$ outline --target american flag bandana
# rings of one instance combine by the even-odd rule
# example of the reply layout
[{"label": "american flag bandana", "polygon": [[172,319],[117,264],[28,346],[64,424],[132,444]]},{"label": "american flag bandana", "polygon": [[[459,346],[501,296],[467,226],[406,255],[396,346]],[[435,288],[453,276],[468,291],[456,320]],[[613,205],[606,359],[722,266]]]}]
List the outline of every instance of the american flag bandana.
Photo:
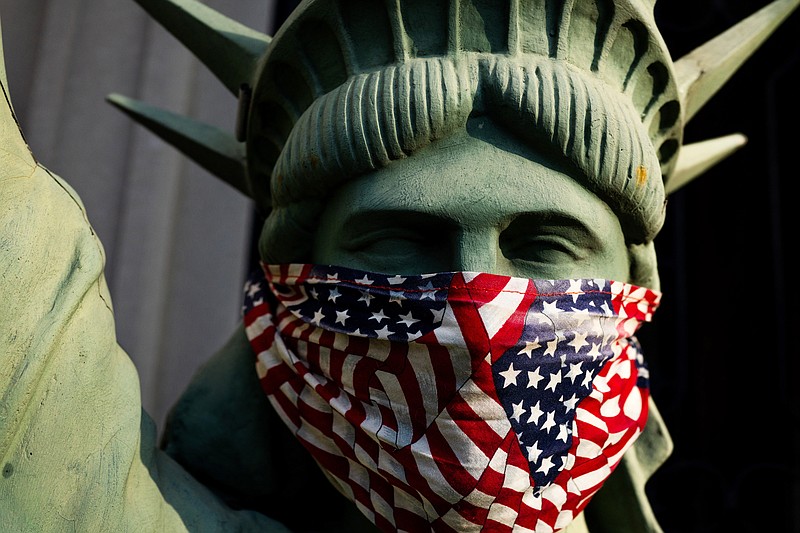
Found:
[{"label": "american flag bandana", "polygon": [[257,358],[257,374],[273,406],[337,488],[383,531],[436,532],[496,531],[553,532],[562,530],[580,513],[645,426],[648,401],[648,373],[633,334],[656,311],[661,293],[623,283],[598,279],[532,280],[491,274],[462,272],[407,276],[375,274],[345,268],[300,264],[266,265],[245,284],[244,324]]}]

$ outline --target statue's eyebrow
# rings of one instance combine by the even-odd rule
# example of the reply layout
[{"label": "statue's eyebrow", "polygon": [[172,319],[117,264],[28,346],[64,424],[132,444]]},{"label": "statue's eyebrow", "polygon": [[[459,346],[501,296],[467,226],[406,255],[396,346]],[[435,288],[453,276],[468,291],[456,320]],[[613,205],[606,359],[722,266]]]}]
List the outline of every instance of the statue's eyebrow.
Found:
[{"label": "statue's eyebrow", "polygon": [[386,207],[388,208],[372,208],[354,212],[346,216],[343,223],[344,230],[355,232],[384,228],[400,227],[409,229],[424,230],[433,228],[449,230],[456,225],[455,221],[444,215],[414,210]]},{"label": "statue's eyebrow", "polygon": [[573,236],[577,235],[584,246],[595,247],[602,243],[603,239],[588,220],[560,210],[545,210],[538,212],[527,212],[518,214],[511,219],[501,234],[501,240],[523,236],[532,231],[548,229],[555,230],[560,234],[564,234],[568,232]]}]

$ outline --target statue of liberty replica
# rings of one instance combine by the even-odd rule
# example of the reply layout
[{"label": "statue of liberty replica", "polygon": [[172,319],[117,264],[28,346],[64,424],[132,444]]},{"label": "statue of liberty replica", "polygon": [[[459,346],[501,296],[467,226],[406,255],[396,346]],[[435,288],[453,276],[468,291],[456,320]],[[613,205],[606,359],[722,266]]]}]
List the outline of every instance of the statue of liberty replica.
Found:
[{"label": "statue of liberty replica", "polygon": [[684,57],[674,61],[654,21],[654,0],[304,0],[271,38],[191,0],[136,0],[200,59],[239,100],[236,132],[224,132],[116,94],[111,102],[255,202],[265,221],[259,238],[259,265],[242,290],[242,321],[225,346],[204,366],[174,408],[162,442],[141,405],[137,371],[116,339],[113,305],[104,277],[104,252],[77,193],[30,152],[16,120],[2,69],[0,199],[0,391],[0,523],[11,532],[368,532],[661,532],[644,490],[645,483],[671,453],[672,442],[649,390],[648,358],[635,333],[655,316],[661,296],[654,240],[664,224],[668,196],[740,147],[739,135],[685,145],[684,126],[795,8],[798,0],[777,0]]}]

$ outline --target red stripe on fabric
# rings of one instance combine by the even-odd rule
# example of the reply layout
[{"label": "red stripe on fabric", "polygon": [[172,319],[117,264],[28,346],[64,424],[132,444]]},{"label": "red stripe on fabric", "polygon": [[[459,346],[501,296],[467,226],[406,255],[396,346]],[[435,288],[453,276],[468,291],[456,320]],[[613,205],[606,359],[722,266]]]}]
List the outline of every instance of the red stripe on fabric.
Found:
[{"label": "red stripe on fabric", "polygon": [[[372,346],[371,339],[359,337],[351,337],[344,351],[332,350],[332,358],[336,357],[335,381],[340,382],[352,380],[353,393],[361,401],[370,402],[369,390],[370,384],[374,382],[373,376],[379,363],[368,356],[370,350]],[[355,359],[355,364],[351,371],[351,377],[345,380],[344,375],[348,364],[352,365]]]},{"label": "red stripe on fabric", "polygon": [[323,468],[340,481],[351,488],[354,498],[359,501],[367,508],[371,508],[369,493],[369,489],[363,487],[351,479],[350,474],[350,463],[347,458],[320,448],[316,446],[304,439],[298,437],[301,442]]},{"label": "red stripe on fabric", "polygon": [[537,518],[543,522],[547,524],[551,527],[554,527],[558,517],[560,510],[554,506],[554,504],[548,500],[542,497],[542,509],[537,512],[538,516]]},{"label": "red stripe on fabric", "polygon": [[[516,467],[526,472],[529,472],[530,464],[527,458],[527,452],[522,449],[519,441],[513,431],[510,431],[507,440],[509,441],[506,450],[508,454],[507,461],[508,464]],[[533,478],[529,476],[529,483],[532,487],[534,483]]]},{"label": "red stripe on fabric", "polygon": [[473,301],[468,290],[464,285],[463,274],[455,274],[451,283],[452,287],[448,290],[448,302],[455,316],[463,337],[466,341],[466,345],[470,350],[474,369],[476,360],[482,360],[489,352],[489,342],[485,328],[477,309],[477,303]]},{"label": "red stripe on fabric", "polygon": [[254,322],[259,318],[266,315],[270,314],[271,310],[267,304],[261,304],[252,308],[248,312],[243,315],[243,322],[245,326],[248,326]]},{"label": "red stripe on fabric", "polygon": [[388,428],[396,433],[398,430],[398,423],[394,413],[389,406],[383,405],[377,405],[378,409],[381,414],[382,420],[382,425]]},{"label": "red stripe on fabric", "polygon": [[396,529],[393,523],[388,520],[379,513],[377,509],[374,509],[375,515],[375,519],[374,524],[379,530],[388,532],[395,531]]},{"label": "red stripe on fabric", "polygon": [[413,453],[411,447],[395,450],[394,455],[396,459],[403,467],[407,483],[404,488],[411,494],[418,494],[426,499],[435,510],[440,514],[450,508],[450,503],[442,497],[435,493],[432,488],[425,473],[421,472],[417,464]]},{"label": "red stripe on fabric", "polygon": [[[503,484],[504,476],[502,472],[498,472],[490,466],[489,465],[481,476],[476,487],[476,489],[488,495],[496,495],[500,490]],[[488,512],[488,507],[486,509]]]},{"label": "red stripe on fabric", "polygon": [[352,381],[355,396],[362,401],[371,402],[370,391],[370,385],[379,386],[375,377],[376,370],[381,366],[380,362],[365,356],[367,354],[354,354],[354,356],[360,356],[355,365],[352,371]]},{"label": "red stripe on fabric", "polygon": [[490,340],[490,344],[493,363],[503,356],[508,349],[515,346],[520,341],[525,325],[527,313],[533,304],[537,296],[536,288],[532,280],[529,280],[527,289],[520,303],[509,318],[496,334]]},{"label": "red stripe on fabric", "polygon": [[578,426],[578,431],[579,439],[589,440],[601,446],[605,444],[608,438],[608,433],[600,428],[588,423],[576,419]]},{"label": "red stripe on fabric", "polygon": [[255,355],[257,355],[268,350],[273,346],[274,340],[274,335],[275,331],[273,327],[271,327],[261,335],[260,335],[250,340],[250,344],[253,349]]},{"label": "red stripe on fabric", "polygon": [[[362,464],[370,464],[373,469],[377,470],[377,468],[379,453],[379,444],[368,436],[363,432],[355,432],[355,445],[361,448],[357,453],[354,446],[354,452],[359,457]],[[370,459],[369,463],[365,462],[364,459],[365,454]]]},{"label": "red stripe on fabric", "polygon": [[447,413],[461,430],[465,434],[470,438],[471,442],[487,456],[491,458],[497,448],[503,440],[503,437],[499,435],[489,426],[485,420],[476,413],[470,403],[461,397],[457,397],[447,409]]},{"label": "red stripe on fabric", "polygon": [[526,505],[522,500],[519,505],[518,516],[516,523],[519,527],[535,530],[539,517],[539,511]]},{"label": "red stripe on fabric", "polygon": [[[534,482],[529,473],[529,465],[527,460],[523,455],[519,442],[514,433],[510,432],[503,445],[503,448],[507,454],[505,476],[511,475],[508,466],[517,467],[520,471],[528,473],[524,487],[516,488],[509,486],[504,486],[500,491],[495,501],[518,512],[514,523],[519,523],[523,505],[523,498],[525,493]],[[493,524],[493,521],[489,521],[487,525]],[[495,531],[490,526],[489,530]],[[503,529],[497,529],[499,532]]]},{"label": "red stripe on fabric", "polygon": [[453,509],[454,511],[469,523],[481,525],[486,523],[488,515],[488,510],[470,503],[462,499]]},{"label": "red stripe on fabric", "polygon": [[341,392],[337,385],[331,381],[321,377],[317,376],[320,381],[314,388],[314,391],[325,401],[329,403],[341,394]]},{"label": "red stripe on fabric", "polygon": [[353,426],[357,428],[361,426],[367,418],[367,412],[363,404],[359,400],[348,394],[347,397],[350,402],[350,407],[344,415],[346,420],[352,424]]},{"label": "red stripe on fabric", "polygon": [[319,374],[321,351],[320,345],[316,343],[306,342],[305,345],[305,354],[301,356],[302,350],[293,350],[295,355],[305,364],[298,362],[295,366],[301,374],[305,375],[306,373]]},{"label": "red stripe on fabric", "polygon": [[294,402],[281,391],[279,390],[271,394],[271,398],[278,403],[279,408],[283,411],[286,417],[294,428],[294,434],[302,423],[297,412]]},{"label": "red stripe on fabric", "polygon": [[[376,472],[370,472],[369,475],[372,491],[379,495],[386,502],[391,505],[394,503],[394,491],[391,483],[381,476]],[[377,452],[374,456],[377,463]]]},{"label": "red stripe on fabric", "polygon": [[501,523],[494,520],[487,519],[487,520],[483,529],[495,533],[507,533],[513,531],[512,527]]},{"label": "red stripe on fabric", "polygon": [[405,531],[413,533],[427,531],[431,526],[427,520],[427,519],[405,509],[399,507],[395,507],[394,512],[396,525],[398,531]]},{"label": "red stripe on fabric", "polygon": [[313,406],[302,400],[297,400],[297,410],[302,419],[309,425],[315,428],[328,438],[332,437],[332,426],[333,416],[330,411],[321,411]]},{"label": "red stripe on fabric", "polygon": [[[386,393],[390,401],[398,401],[397,394],[403,395],[399,401],[404,402],[408,409],[407,414],[411,425],[412,443],[422,436],[428,425],[428,416],[424,403],[425,399],[424,395],[439,394],[438,381],[438,374],[436,378],[438,387],[435,391],[423,390],[420,384],[420,376],[416,370],[416,366],[425,366],[416,361],[417,365],[409,359],[409,350],[407,345],[397,346],[398,343],[392,343],[393,347],[387,360],[387,366],[386,370],[394,374],[400,390]],[[414,353],[414,358],[429,357],[429,350],[425,350],[426,354],[419,351]],[[381,370],[385,370],[382,365]]]},{"label": "red stripe on fabric", "polygon": [[287,364],[281,363],[277,365],[269,368],[266,374],[261,380],[262,387],[267,394],[276,394],[281,386],[285,383],[290,381],[299,379],[291,368]]},{"label": "red stripe on fabric", "polygon": [[327,366],[327,374],[334,383],[342,383],[344,364],[347,358],[347,353],[338,350],[330,349],[329,358]]},{"label": "red stripe on fabric", "polygon": [[[371,491],[371,507],[375,513],[375,525],[383,531],[396,531],[396,525],[394,498],[394,491],[391,484],[374,472],[369,472],[370,485]],[[372,503],[375,498],[375,494],[387,503],[388,509],[384,509]],[[384,511],[390,513],[390,516],[384,516]]]},{"label": "red stripe on fabric", "polygon": [[427,433],[428,442],[434,461],[442,472],[447,472],[451,477],[447,478],[447,481],[454,490],[463,496],[467,495],[476,486],[477,480],[464,469],[458,457],[453,451],[449,442],[441,433],[436,424],[432,424]]},{"label": "red stripe on fabric", "polygon": [[[499,494],[503,485],[505,478],[505,473],[496,471],[489,465],[486,470],[479,480],[477,489],[486,494]],[[515,448],[519,449],[517,438],[512,430],[505,437],[501,445],[496,448],[497,454],[501,449],[508,456],[509,452]]]},{"label": "red stripe on fabric", "polygon": [[[450,352],[447,347],[440,344],[436,336],[435,331],[431,331],[414,342],[425,346],[430,363],[431,368],[435,369],[436,395],[437,406],[436,411],[441,412],[452,400],[457,393],[457,387],[461,385],[457,381],[456,372],[453,363],[453,356]],[[430,390],[426,393],[430,394]]]},{"label": "red stripe on fabric", "polygon": [[432,521],[429,527],[432,533],[461,533],[461,531],[455,529],[445,522],[442,518],[439,518],[433,521]]},{"label": "red stripe on fabric", "polygon": [[462,274],[458,274],[458,283],[455,275],[451,284],[459,286],[463,283],[465,287],[472,288],[470,293],[478,309],[485,304],[493,300],[497,295],[503,291],[512,277],[493,274],[480,273],[470,281],[466,282]]},{"label": "red stripe on fabric", "polygon": [[288,339],[293,338],[295,330],[304,323],[301,319],[297,317],[286,308],[280,305],[274,318],[273,323],[276,328],[282,324],[283,324],[280,330],[280,334],[284,341],[288,341]]},{"label": "red stripe on fabric", "polygon": [[510,525],[494,520],[486,520],[486,531],[512,531],[513,524],[517,524],[521,521],[519,515],[522,505],[522,499],[523,493],[512,489],[508,487],[504,487],[497,496],[495,503],[507,507],[512,510],[515,514],[512,525]]},{"label": "red stripe on fabric", "polygon": [[432,368],[434,367],[437,386],[438,406],[438,412],[446,407],[451,400],[456,391],[457,384],[455,372],[452,360],[452,356],[446,348],[437,343],[427,345]]},{"label": "red stripe on fabric", "polygon": [[499,405],[502,405],[497,393],[490,363],[483,360],[475,364],[475,371],[472,377],[473,383],[489,398]]},{"label": "red stripe on fabric", "polygon": [[575,479],[581,476],[598,470],[608,465],[609,466],[607,458],[603,455],[602,455],[592,459],[577,460],[575,464],[569,473],[570,478]]}]

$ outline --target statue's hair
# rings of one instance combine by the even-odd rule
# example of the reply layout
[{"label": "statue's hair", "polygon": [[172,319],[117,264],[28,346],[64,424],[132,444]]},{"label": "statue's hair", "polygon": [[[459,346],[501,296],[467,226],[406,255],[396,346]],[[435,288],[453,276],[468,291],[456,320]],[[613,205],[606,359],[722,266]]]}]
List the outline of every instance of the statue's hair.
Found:
[{"label": "statue's hair", "polygon": [[565,63],[539,56],[509,57],[485,54],[467,54],[460,56],[417,58],[351,77],[346,82],[315,100],[295,123],[273,169],[271,181],[272,211],[263,230],[260,246],[262,258],[270,262],[309,261],[317,220],[324,206],[324,198],[344,182],[409,156],[424,146],[466,127],[470,116],[486,115],[541,153],[566,160],[574,169],[582,184],[607,203],[617,215],[630,243],[649,243],[659,230],[664,219],[664,192],[659,162],[647,133],[631,102],[616,91],[608,90],[603,81]]},{"label": "statue's hair", "polygon": [[[583,183],[615,208],[631,245],[641,242],[648,249],[664,215],[664,193],[655,182],[660,174],[669,195],[742,147],[745,137],[735,134],[683,147],[683,128],[797,6],[798,1],[775,0],[674,63],[654,19],[655,0],[544,1],[540,0],[303,0],[271,39],[196,2],[142,1],[143,7],[194,52],[240,101],[235,136],[115,94],[109,100],[223,180],[253,199],[260,213],[272,213],[265,228],[262,250],[273,260],[309,260],[315,222],[322,208],[320,198],[344,179],[384,165],[463,125],[473,113],[487,113],[545,152],[548,141],[584,174]],[[318,196],[297,196],[297,187],[320,183],[301,192]],[[298,253],[292,254],[287,246],[298,245]],[[657,152],[660,169],[651,163]],[[287,230],[285,239],[275,232]]]}]

